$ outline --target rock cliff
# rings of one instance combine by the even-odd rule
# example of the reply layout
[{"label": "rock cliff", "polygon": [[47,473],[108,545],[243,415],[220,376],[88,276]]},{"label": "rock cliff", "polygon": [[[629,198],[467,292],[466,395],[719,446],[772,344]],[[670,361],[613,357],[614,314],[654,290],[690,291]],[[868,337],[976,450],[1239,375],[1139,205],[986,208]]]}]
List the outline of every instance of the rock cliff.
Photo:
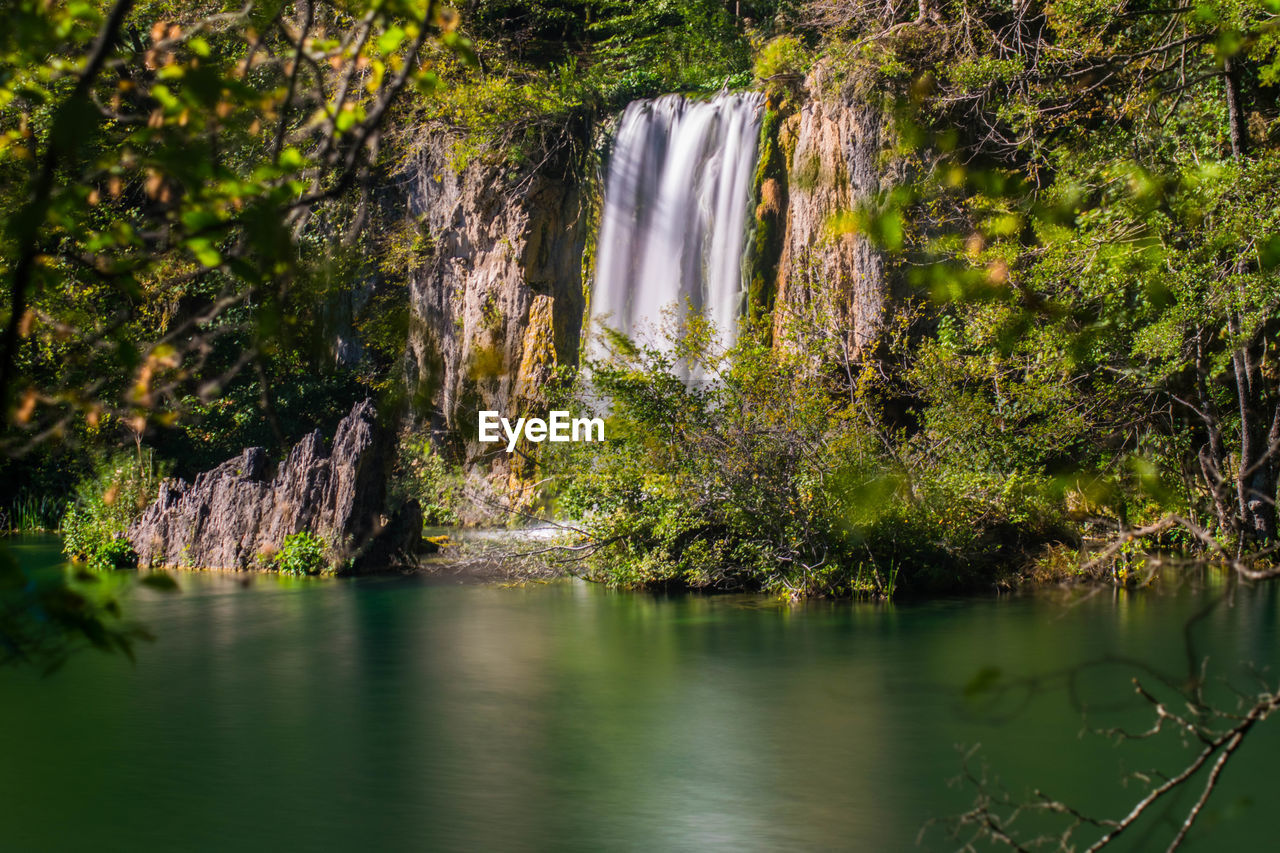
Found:
[{"label": "rock cliff", "polygon": [[383,523],[390,444],[388,432],[378,424],[371,401],[358,403],[339,425],[330,451],[318,430],[301,440],[274,472],[264,448],[247,448],[241,455],[199,475],[192,484],[172,479],[162,484],[156,500],[126,534],[139,556],[139,566],[233,569],[260,567],[280,548],[286,536],[302,531],[313,532],[330,544],[329,560],[340,573],[360,573],[389,568],[393,563],[411,557],[421,537],[421,511],[409,504],[388,523]]},{"label": "rock cliff", "polygon": [[777,140],[785,159],[785,187],[765,186],[765,191],[775,197],[784,193],[786,198],[775,292],[775,329],[780,340],[793,339],[796,328],[831,332],[853,355],[864,355],[873,347],[884,321],[887,299],[887,284],[883,257],[866,237],[833,225],[833,219],[873,199],[886,183],[888,129],[882,101],[851,82],[841,81],[821,62],[806,77],[798,109],[780,123]]},{"label": "rock cliff", "polygon": [[525,503],[532,497],[533,459],[520,453],[510,455],[476,442],[478,411],[495,410],[512,417],[546,409],[545,386],[558,366],[577,364],[585,301],[581,271],[587,232],[583,195],[567,169],[514,173],[509,169],[476,160],[459,172],[453,162],[448,137],[429,140],[406,161],[407,215],[416,218],[429,240],[409,271],[411,312],[408,348],[408,386],[419,419],[462,451],[474,488],[501,502]]},{"label": "rock cliff", "polygon": [[[589,242],[591,194],[562,163],[521,171],[476,158],[459,170],[450,134],[424,132],[401,159],[396,203],[422,240],[407,257],[410,309],[406,379],[418,429],[431,429],[439,443],[461,455],[472,492],[496,504],[526,504],[534,498],[535,454],[510,454],[475,440],[479,410],[496,410],[509,417],[542,412],[546,407],[545,385],[559,366],[577,364],[585,317],[584,271],[593,261],[583,257]],[[888,289],[883,257],[864,236],[831,228],[833,218],[874,198],[882,189],[890,139],[882,101],[819,64],[793,95],[789,112],[772,102],[764,133],[768,151],[757,177],[755,259],[750,301],[754,311],[773,310],[775,340],[814,352],[833,346],[855,360],[870,352],[884,323]],[[487,521],[483,504],[475,504],[464,520]]]}]

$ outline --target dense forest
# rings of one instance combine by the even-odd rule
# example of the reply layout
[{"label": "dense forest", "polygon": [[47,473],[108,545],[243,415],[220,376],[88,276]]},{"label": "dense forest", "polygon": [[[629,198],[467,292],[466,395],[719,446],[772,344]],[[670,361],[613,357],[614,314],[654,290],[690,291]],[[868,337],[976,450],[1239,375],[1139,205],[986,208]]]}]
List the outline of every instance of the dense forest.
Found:
[{"label": "dense forest", "polygon": [[[372,396],[401,436],[392,495],[421,500],[431,521],[465,520],[476,489],[513,511],[487,521],[548,517],[572,524],[577,572],[620,585],[763,589],[790,597],[932,592],[1084,577],[1145,584],[1162,565],[1218,563],[1256,578],[1271,573],[1280,422],[1275,343],[1278,297],[1277,19],[1270,2],[1125,3],[543,2],[474,2],[456,8],[400,1],[359,4],[17,3],[1,41],[0,124],[5,294],[0,392],[6,414],[1,500],[9,528],[64,530],[70,552],[108,566],[130,560],[120,535],[169,474],[189,478],[255,444],[280,457],[306,433],[332,427],[355,401]],[[579,193],[577,279],[549,284],[589,302],[603,179],[618,115],[631,101],[676,92],[696,100],[741,90],[764,94],[742,331],[723,347],[695,316],[669,326],[664,344],[604,336],[583,317],[566,338],[557,313],[555,355],[520,408],[608,406],[609,442],[529,449],[499,472],[467,442],[483,385],[514,366],[474,348],[461,371],[473,397],[445,405],[429,357],[406,368],[423,265],[457,237],[404,199],[412,164],[481,178],[533,209],[532,181],[554,181]],[[821,108],[876,129],[861,162],[877,174],[820,217],[806,261],[784,246],[797,199],[858,176],[796,153],[796,124]],[[822,257],[845,244],[862,260],[844,283]],[[496,327],[526,321],[486,302]],[[713,382],[683,382],[692,363]]]}]

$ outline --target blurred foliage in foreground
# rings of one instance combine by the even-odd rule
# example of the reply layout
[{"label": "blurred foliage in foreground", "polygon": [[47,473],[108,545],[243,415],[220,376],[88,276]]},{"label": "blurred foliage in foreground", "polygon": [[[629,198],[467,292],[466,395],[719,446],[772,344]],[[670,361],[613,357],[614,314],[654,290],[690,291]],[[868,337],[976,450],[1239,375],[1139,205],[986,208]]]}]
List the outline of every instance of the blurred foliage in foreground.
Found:
[{"label": "blurred foliage in foreground", "polygon": [[[125,573],[93,571],[86,567],[47,562],[25,553],[30,543],[20,542],[17,547],[0,549],[0,667],[7,665],[35,666],[49,673],[63,665],[72,653],[84,647],[132,655],[136,643],[153,639],[145,627],[129,619],[123,611],[123,601],[135,584]],[[138,581],[145,587],[164,592],[177,591],[177,583],[165,572],[144,574]]]}]

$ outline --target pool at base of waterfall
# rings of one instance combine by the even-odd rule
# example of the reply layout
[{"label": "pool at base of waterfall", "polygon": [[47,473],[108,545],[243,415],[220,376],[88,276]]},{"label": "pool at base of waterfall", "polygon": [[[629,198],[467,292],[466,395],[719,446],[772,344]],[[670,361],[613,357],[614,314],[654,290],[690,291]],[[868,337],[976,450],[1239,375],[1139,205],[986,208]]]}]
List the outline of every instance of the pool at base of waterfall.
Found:
[{"label": "pool at base of waterfall", "polygon": [[[761,596],[623,593],[573,580],[512,586],[444,584],[420,577],[333,579],[178,573],[178,595],[138,589],[128,607],[157,637],[137,649],[137,661],[85,650],[51,677],[12,668],[0,677],[0,801],[6,805],[2,848],[27,851],[424,850],[909,850],[926,820],[967,809],[975,792],[947,783],[961,773],[961,752],[982,744],[972,761],[1018,797],[1036,788],[1103,816],[1118,817],[1144,788],[1122,776],[1133,770],[1182,766],[1189,754],[1175,737],[1119,746],[1082,728],[1150,722],[1129,680],[1185,673],[1184,625],[1223,590],[1211,583],[1159,592],[1094,591],[884,604],[829,602],[788,605]],[[1247,670],[1278,663],[1280,586],[1240,589],[1193,623],[1191,639],[1212,674],[1257,689]],[[1197,850],[1264,849],[1274,831],[1266,805],[1280,733],[1262,726],[1227,773],[1191,841]],[[1174,830],[1159,823],[1138,839],[1161,850]],[[926,833],[923,850],[955,847],[937,827]],[[49,559],[53,540],[21,552],[24,559]]]}]

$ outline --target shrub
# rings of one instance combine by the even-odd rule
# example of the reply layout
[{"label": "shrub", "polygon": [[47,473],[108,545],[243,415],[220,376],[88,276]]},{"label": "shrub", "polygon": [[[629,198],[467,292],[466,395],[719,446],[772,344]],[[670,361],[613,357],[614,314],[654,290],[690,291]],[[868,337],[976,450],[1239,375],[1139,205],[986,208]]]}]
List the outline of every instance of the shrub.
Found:
[{"label": "shrub", "polygon": [[108,539],[99,544],[88,556],[88,568],[95,571],[104,571],[133,568],[137,568],[137,555],[129,541],[122,536]]},{"label": "shrub", "polygon": [[[565,485],[557,496],[559,510],[577,518],[600,546],[588,568],[595,577],[620,586],[677,586],[725,589],[763,589],[790,597],[852,591],[864,559],[843,519],[847,492],[856,484],[849,467],[867,444],[848,405],[832,395],[825,379],[803,370],[798,356],[770,348],[761,329],[747,335],[730,356],[722,355],[696,320],[670,350],[639,347],[611,362],[591,364],[591,392],[611,401],[606,443],[563,446]],[[695,362],[715,379],[692,383],[682,378]],[[889,583],[881,571],[881,591]]]},{"label": "shrub", "polygon": [[429,438],[423,435],[407,435],[400,441],[396,468],[391,484],[391,498],[394,505],[417,499],[422,509],[424,523],[428,525],[451,525],[459,523],[458,508],[462,499],[463,476],[460,470],[448,463],[433,446]]},{"label": "shrub", "polygon": [[86,560],[91,568],[118,568],[134,565],[132,550],[123,536],[128,528],[154,498],[168,466],[157,463],[151,450],[143,449],[135,453],[122,453],[99,462],[93,474],[80,483],[61,523],[64,553],[73,560]]},{"label": "shrub", "polygon": [[604,96],[605,103],[618,108],[624,107],[631,101],[642,98],[652,98],[662,93],[665,88],[665,82],[660,74],[648,69],[635,69],[623,73],[605,87]]},{"label": "shrub", "polygon": [[788,35],[774,38],[763,45],[755,60],[754,71],[757,79],[766,80],[780,75],[787,76],[804,75],[809,63],[808,53],[798,38]]},{"label": "shrub", "polygon": [[282,574],[301,575],[314,575],[332,571],[327,555],[328,546],[324,539],[308,531],[300,531],[285,538],[279,551],[270,560],[275,569]]},{"label": "shrub", "polygon": [[[586,574],[617,586],[760,589],[790,598],[824,595],[885,597],[895,592],[944,592],[990,584],[1025,562],[1031,550],[1060,535],[1061,501],[1050,478],[1030,467],[1002,467],[980,453],[936,455],[903,431],[890,429],[879,409],[874,362],[847,375],[812,368],[809,349],[772,348],[765,324],[747,331],[734,351],[716,355],[696,328],[666,348],[621,347],[611,360],[591,363],[591,396],[609,401],[605,443],[552,445],[558,484],[556,510],[577,520],[592,544]],[[694,383],[685,378],[692,366],[701,366],[712,380]]]}]

